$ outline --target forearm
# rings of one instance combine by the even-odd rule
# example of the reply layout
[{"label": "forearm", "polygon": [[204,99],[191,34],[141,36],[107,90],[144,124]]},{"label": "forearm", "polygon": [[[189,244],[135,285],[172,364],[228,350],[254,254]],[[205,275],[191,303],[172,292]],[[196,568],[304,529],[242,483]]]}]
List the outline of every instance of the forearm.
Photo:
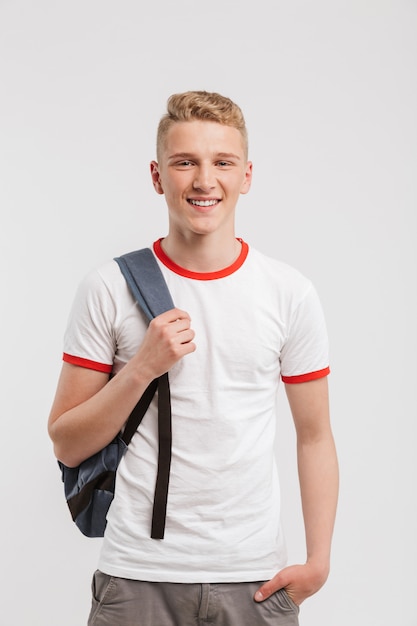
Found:
[{"label": "forearm", "polygon": [[101,449],[111,441],[124,425],[128,417],[150,381],[149,376],[141,376],[128,364],[120,373],[109,381],[104,377],[96,376],[92,373],[63,370],[63,379],[58,400],[52,407],[48,430],[53,443],[56,457],[69,466],[76,466],[82,461]]},{"label": "forearm", "polygon": [[298,455],[298,468],[306,539],[307,561],[317,568],[318,575],[326,579],[329,571],[331,543],[334,525],[338,495],[338,465],[336,452],[331,430],[314,438],[298,441],[297,449]]},{"label": "forearm", "polygon": [[326,581],[329,571],[331,543],[335,516],[338,492],[338,466],[335,448],[331,432],[316,438],[299,438],[297,447],[299,474],[305,530],[307,551],[307,563],[300,565],[291,565],[278,572],[273,578],[262,585],[255,595],[255,600],[263,601],[280,588],[285,588],[288,594],[296,604],[301,604],[305,599],[318,591]]}]

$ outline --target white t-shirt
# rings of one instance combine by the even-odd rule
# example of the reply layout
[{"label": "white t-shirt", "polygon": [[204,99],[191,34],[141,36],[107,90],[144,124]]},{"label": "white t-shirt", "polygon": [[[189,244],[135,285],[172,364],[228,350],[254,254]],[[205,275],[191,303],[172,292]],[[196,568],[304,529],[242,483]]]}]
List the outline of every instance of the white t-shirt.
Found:
[{"label": "white t-shirt", "polygon": [[[285,546],[280,526],[280,494],[274,454],[276,418],[276,395],[281,377],[286,383],[299,383],[329,374],[327,333],[319,299],[310,281],[288,265],[267,257],[243,243],[241,255],[233,265],[219,272],[204,274],[189,272],[169,261],[158,242],[153,247],[176,306],[190,313],[197,349],[177,363],[169,372],[173,423],[172,459],[164,540],[150,539],[150,532],[158,450],[157,409],[155,398],[119,466],[114,499],[110,509],[98,568],[107,574],[139,580],[189,583],[254,581],[269,579],[286,564]],[[75,299],[65,337],[64,360],[78,365],[116,374],[136,351],[147,328],[146,320],[138,308],[115,260],[88,274],[82,283]]]}]

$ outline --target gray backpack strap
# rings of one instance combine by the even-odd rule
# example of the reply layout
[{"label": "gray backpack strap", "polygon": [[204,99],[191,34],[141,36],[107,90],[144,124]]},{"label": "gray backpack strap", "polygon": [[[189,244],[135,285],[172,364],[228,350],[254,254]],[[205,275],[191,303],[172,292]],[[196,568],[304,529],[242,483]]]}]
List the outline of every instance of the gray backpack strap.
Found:
[{"label": "gray backpack strap", "polygon": [[149,320],[166,311],[175,307],[164,278],[153,253],[150,248],[144,248],[115,258],[135,298]]},{"label": "gray backpack strap", "polygon": [[[114,258],[126,280],[133,295],[150,322],[157,315],[175,307],[164,278],[152,251],[148,247]],[[150,385],[156,389],[156,381],[158,389],[158,443],[159,447],[157,476],[155,489],[152,521],[151,538],[156,539],[163,539],[164,535],[171,459],[172,439],[172,427],[170,393],[168,373],[165,373]],[[128,423],[126,427],[129,431],[130,438],[133,434],[132,425]]]}]

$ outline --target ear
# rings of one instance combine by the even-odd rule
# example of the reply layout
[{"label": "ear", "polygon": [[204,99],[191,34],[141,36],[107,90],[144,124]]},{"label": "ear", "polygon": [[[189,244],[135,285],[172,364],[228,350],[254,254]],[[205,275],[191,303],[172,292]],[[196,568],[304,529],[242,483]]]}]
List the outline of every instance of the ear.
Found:
[{"label": "ear", "polygon": [[247,194],[250,189],[252,180],[253,166],[252,162],[248,161],[246,165],[245,177],[242,185],[240,193],[243,194]]},{"label": "ear", "polygon": [[159,194],[164,194],[164,192],[161,184],[159,171],[158,164],[155,160],[150,163],[150,168],[153,185],[155,189],[155,191]]}]

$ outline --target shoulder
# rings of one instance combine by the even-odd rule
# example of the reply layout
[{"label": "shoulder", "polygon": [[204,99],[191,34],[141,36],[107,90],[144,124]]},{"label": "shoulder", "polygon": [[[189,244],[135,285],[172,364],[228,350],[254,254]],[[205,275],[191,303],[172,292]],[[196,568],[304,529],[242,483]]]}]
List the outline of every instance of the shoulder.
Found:
[{"label": "shoulder", "polygon": [[79,284],[76,295],[76,301],[84,301],[88,302],[92,305],[101,306],[106,302],[115,304],[124,302],[131,303],[132,297],[125,280],[116,261],[111,259],[92,268],[84,275]]},{"label": "shoulder", "polygon": [[255,248],[251,247],[249,249],[248,259],[259,267],[265,268],[265,270],[274,272],[274,273],[291,280],[308,280],[298,269],[282,260],[276,258],[259,251]]},{"label": "shoulder", "polygon": [[297,299],[301,299],[314,289],[311,280],[296,268],[283,261],[264,254],[253,248],[249,249],[247,268],[249,272],[253,274],[254,279],[261,282],[263,286],[280,293],[281,297],[286,296]]}]

